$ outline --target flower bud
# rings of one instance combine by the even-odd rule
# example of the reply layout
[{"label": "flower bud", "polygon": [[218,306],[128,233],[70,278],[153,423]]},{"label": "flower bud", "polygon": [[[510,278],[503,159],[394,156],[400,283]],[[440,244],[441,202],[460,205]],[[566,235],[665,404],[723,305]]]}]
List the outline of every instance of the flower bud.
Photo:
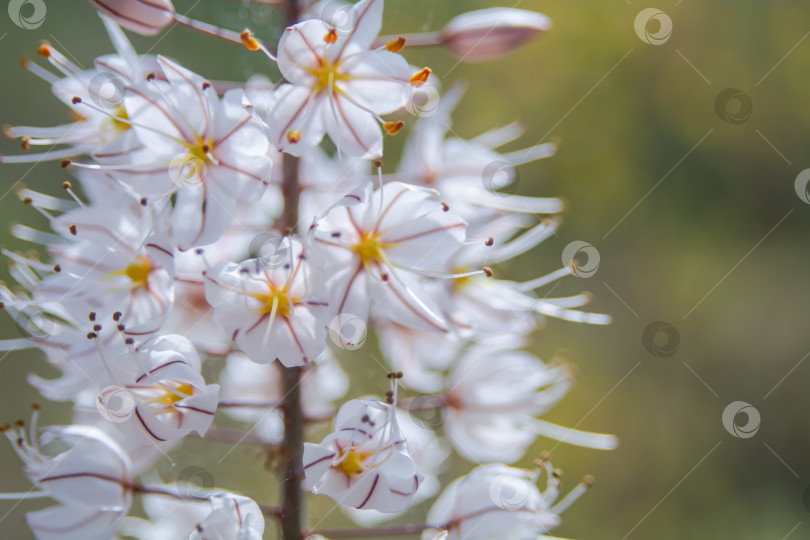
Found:
[{"label": "flower bud", "polygon": [[490,8],[465,13],[453,18],[441,32],[441,42],[450,52],[466,61],[483,61],[493,59],[508,54],[533,38],[543,34],[551,28],[551,20],[543,14],[524,10],[509,8]]},{"label": "flower bud", "polygon": [[143,35],[155,35],[169,25],[174,19],[174,8],[170,0],[90,0],[91,4],[100,12],[113,20],[124,28]]}]

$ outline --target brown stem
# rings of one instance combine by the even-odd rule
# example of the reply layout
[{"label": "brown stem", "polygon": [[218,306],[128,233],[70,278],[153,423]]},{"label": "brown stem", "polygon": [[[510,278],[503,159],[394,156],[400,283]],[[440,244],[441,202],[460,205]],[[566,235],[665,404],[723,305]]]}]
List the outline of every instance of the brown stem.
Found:
[{"label": "brown stem", "polygon": [[[304,476],[302,459],[304,439],[303,429],[305,421],[301,402],[300,384],[303,371],[302,367],[282,368],[282,409],[284,413],[284,460],[281,472],[281,502],[280,515],[282,540],[299,540],[303,538],[304,508],[305,500],[301,486]],[[283,178],[281,188],[285,208],[277,226],[287,235],[295,232],[299,219],[298,213],[300,192],[298,175],[299,159],[286,153],[283,157]],[[298,0],[284,0],[284,13],[285,27],[297,24],[300,15]]]},{"label": "brown stem", "polygon": [[330,539],[353,538],[375,538],[387,536],[416,535],[428,529],[436,528],[429,525],[421,524],[411,524],[409,525],[380,527],[376,527],[361,529],[344,529],[311,531],[311,534],[318,534]]}]

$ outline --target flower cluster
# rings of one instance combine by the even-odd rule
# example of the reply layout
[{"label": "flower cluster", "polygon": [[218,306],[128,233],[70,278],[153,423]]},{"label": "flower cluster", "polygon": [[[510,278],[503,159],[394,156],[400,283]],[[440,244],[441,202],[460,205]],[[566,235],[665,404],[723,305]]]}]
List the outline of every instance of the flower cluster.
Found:
[{"label": "flower cluster", "polygon": [[[300,490],[331,498],[354,522],[370,528],[438,495],[426,523],[413,529],[425,538],[538,538],[560,524],[559,514],[591,484],[588,479],[558,502],[560,476],[543,457],[529,470],[506,466],[523,459],[538,436],[597,449],[615,448],[616,437],[561,427],[541,418],[568,393],[574,372],[564,360],[544,362],[521,348],[547,317],[607,325],[609,316],[580,311],[590,296],[551,298],[540,289],[577,270],[571,265],[520,283],[502,277],[503,264],[532,250],[558,229],[562,200],[511,195],[517,166],[555,154],[553,143],[506,153],[498,149],[521,136],[522,126],[512,123],[468,140],[454,135],[450,118],[464,91],[458,84],[444,93],[430,68],[411,65],[403,54],[410,44],[441,46],[467,61],[500,57],[551,27],[544,15],[513,9],[493,9],[459,15],[440,32],[380,38],[384,0],[318,2],[283,31],[276,48],[260,41],[248,30],[237,33],[184,17],[166,0],[92,0],[117,52],[97,58],[91,70],[80,68],[47,42],[37,52],[51,68],[24,61],[74,113],[74,123],[55,127],[7,127],[6,135],[21,139],[22,147],[59,145],[41,152],[0,157],[2,164],[58,160],[74,177],[62,183],[63,197],[18,187],[19,200],[47,218],[50,231],[15,224],[14,237],[41,245],[44,257],[2,249],[18,286],[0,285],[0,305],[23,332],[19,338],[0,341],[0,350],[39,349],[58,376],[30,375],[28,381],[46,398],[72,408],[74,424],[37,428],[38,406],[28,432],[21,421],[3,428],[35,488],[0,498],[51,497],[57,506],[25,514],[37,539],[104,539],[114,537],[260,539],[268,516],[277,521],[285,535],[318,534],[302,524]],[[283,488],[280,508],[261,505],[246,496],[183,479],[161,482],[157,470],[167,458],[183,463],[186,439],[258,445]],[[284,78],[274,84],[259,76],[245,82],[213,82],[166,57],[138,55],[121,28],[151,36],[174,22],[214,35],[267,56]],[[441,489],[440,477],[451,452],[480,466]],[[355,373],[386,375],[384,397],[357,396]],[[409,131],[399,165],[389,167],[386,140]],[[371,331],[375,333],[383,358],[353,359]],[[145,514],[130,512],[137,494]],[[544,473],[548,482],[542,493],[535,484]]]}]

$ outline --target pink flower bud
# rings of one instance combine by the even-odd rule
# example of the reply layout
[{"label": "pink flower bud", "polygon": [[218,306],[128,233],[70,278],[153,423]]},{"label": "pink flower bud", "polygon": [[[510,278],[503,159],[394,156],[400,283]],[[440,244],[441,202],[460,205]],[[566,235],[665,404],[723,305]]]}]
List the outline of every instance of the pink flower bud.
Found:
[{"label": "pink flower bud", "polygon": [[103,14],[110,18],[124,28],[143,35],[154,35],[158,33],[171,23],[174,18],[174,10],[171,0],[90,0],[91,4]]},{"label": "pink flower bud", "polygon": [[490,8],[465,13],[453,18],[441,32],[441,41],[453,54],[466,61],[481,61],[493,59],[508,54],[533,38],[543,34],[551,28],[551,20],[543,14],[524,10],[508,8]]}]

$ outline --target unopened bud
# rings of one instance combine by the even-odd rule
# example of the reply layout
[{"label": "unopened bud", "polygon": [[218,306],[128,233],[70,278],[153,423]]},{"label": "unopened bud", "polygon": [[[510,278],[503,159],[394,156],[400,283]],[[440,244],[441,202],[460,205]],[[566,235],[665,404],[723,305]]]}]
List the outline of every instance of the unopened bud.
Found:
[{"label": "unopened bud", "polygon": [[544,15],[536,12],[510,8],[490,8],[465,13],[453,18],[441,32],[441,41],[450,52],[466,61],[472,62],[489,60],[506,55],[534,38],[542,35],[551,28],[551,20]]},{"label": "unopened bud", "polygon": [[100,12],[128,30],[144,35],[156,35],[174,21],[175,10],[170,0],[90,0],[91,4]]}]

